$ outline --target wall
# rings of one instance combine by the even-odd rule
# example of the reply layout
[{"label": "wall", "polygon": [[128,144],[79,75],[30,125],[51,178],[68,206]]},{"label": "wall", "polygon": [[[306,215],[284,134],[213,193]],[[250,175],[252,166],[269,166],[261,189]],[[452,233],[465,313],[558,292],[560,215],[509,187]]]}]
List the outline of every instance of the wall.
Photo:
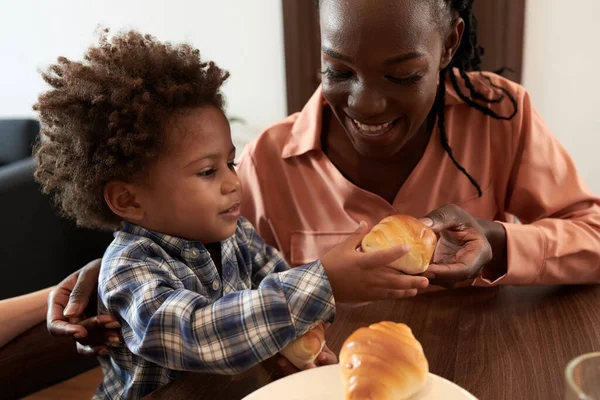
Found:
[{"label": "wall", "polygon": [[232,76],[224,88],[228,104],[228,114],[246,119],[246,125],[234,124],[232,128],[236,145],[241,146],[262,129],[286,116],[286,100],[281,0],[145,0],[116,0],[88,1],[62,0],[50,1],[21,0],[4,4],[0,16],[0,117],[36,116],[31,107],[46,86],[36,70],[55,61],[59,54],[79,60],[88,46],[96,40],[94,32],[99,24],[113,29],[134,28],[155,35],[161,40],[188,41],[201,50],[202,56],[216,61],[220,66],[229,70]]},{"label": "wall", "polygon": [[[94,31],[99,23],[112,28],[133,27],[153,34],[164,40],[188,40],[202,51],[203,55],[216,61],[233,74],[224,89],[228,100],[230,115],[242,117],[248,122],[245,126],[233,124],[235,143],[240,146],[267,126],[285,116],[286,106],[281,0],[198,0],[194,1],[172,0],[106,0],[95,2],[68,0],[44,1],[22,0],[3,7],[0,18],[0,117],[35,115],[30,107],[45,86],[36,69],[54,61],[59,54],[79,59],[86,48],[94,39]],[[600,145],[600,111],[596,109],[600,102],[600,81],[597,69],[600,64],[600,28],[595,28],[600,9],[600,0],[528,0],[527,5],[523,83],[530,92],[534,103],[554,133],[573,156],[582,176],[595,193],[600,194],[600,169],[596,164],[596,152]]]},{"label": "wall", "polygon": [[527,0],[523,83],[530,93],[534,104],[552,130],[574,159],[581,175],[595,194],[600,195],[600,169],[598,161],[598,150],[600,146],[600,43],[600,30],[597,19],[600,14],[600,0]]}]

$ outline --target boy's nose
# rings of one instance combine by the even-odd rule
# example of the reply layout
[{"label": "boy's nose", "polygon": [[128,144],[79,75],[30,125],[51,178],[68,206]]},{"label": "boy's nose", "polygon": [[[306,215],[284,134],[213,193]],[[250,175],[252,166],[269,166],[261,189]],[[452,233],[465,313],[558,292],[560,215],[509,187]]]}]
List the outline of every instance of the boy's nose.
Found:
[{"label": "boy's nose", "polygon": [[241,182],[237,175],[234,171],[231,171],[227,178],[224,182],[222,186],[222,194],[229,194],[235,192],[239,190],[241,186]]}]

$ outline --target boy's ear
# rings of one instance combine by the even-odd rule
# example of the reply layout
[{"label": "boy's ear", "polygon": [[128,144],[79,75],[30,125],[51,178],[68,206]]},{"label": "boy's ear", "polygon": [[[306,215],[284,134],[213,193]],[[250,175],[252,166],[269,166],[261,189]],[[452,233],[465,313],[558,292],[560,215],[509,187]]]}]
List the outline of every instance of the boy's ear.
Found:
[{"label": "boy's ear", "polygon": [[141,221],[145,216],[145,211],[136,197],[138,190],[134,185],[120,181],[112,181],[107,183],[104,189],[104,198],[108,206],[115,214],[124,219],[135,222]]}]

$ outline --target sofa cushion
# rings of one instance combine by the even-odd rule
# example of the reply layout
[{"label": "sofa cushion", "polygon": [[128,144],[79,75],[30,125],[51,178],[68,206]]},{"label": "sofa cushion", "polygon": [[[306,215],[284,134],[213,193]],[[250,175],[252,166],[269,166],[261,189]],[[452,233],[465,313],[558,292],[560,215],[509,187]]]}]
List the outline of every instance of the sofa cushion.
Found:
[{"label": "sofa cushion", "polygon": [[26,158],[31,156],[33,146],[39,134],[39,123],[34,119],[0,119],[0,166],[6,165]]}]

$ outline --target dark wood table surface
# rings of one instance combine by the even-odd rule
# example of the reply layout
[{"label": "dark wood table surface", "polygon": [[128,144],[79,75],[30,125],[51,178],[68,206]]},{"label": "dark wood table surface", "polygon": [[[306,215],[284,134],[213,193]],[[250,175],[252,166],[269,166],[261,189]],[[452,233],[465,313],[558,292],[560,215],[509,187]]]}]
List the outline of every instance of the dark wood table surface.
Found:
[{"label": "dark wood table surface", "polygon": [[[554,286],[550,287],[521,287],[467,288],[423,294],[411,299],[376,303],[359,308],[339,307],[335,322],[326,333],[327,344],[337,355],[346,338],[359,327],[384,320],[403,322],[411,327],[416,337],[422,344],[430,366],[430,371],[463,387],[481,400],[512,399],[562,399],[564,388],[564,369],[569,360],[581,354],[600,350],[600,286]],[[149,395],[145,399],[191,399],[236,400],[280,377],[273,365],[267,364],[254,369],[244,378],[188,373]]]},{"label": "dark wood table surface", "polygon": [[0,349],[0,399],[5,400],[19,399],[58,383],[74,377],[85,371],[98,366],[97,358],[78,354],[73,339],[66,337],[53,337],[49,335],[45,320],[15,338]]}]

